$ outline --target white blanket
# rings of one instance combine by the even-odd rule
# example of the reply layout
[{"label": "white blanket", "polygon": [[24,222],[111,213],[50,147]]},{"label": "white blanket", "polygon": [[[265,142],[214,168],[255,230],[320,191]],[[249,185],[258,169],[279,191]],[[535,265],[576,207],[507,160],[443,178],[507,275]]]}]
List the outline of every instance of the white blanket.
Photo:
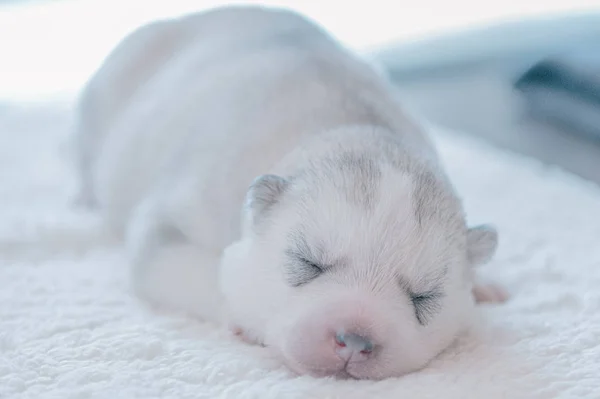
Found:
[{"label": "white blanket", "polygon": [[483,307],[481,330],[465,338],[421,372],[387,381],[341,381],[294,376],[274,360],[265,349],[247,346],[215,328],[184,316],[150,309],[130,294],[127,279],[127,267],[120,244],[95,238],[94,216],[74,211],[68,207],[71,178],[59,145],[69,125],[67,107],[55,105],[20,107],[0,104],[0,398],[374,398],[600,398],[600,189],[577,178],[458,135],[438,134],[437,141],[448,168],[465,202],[472,223],[492,221],[500,228],[501,244],[495,261],[482,269],[482,274],[505,283],[514,296],[507,305]]}]

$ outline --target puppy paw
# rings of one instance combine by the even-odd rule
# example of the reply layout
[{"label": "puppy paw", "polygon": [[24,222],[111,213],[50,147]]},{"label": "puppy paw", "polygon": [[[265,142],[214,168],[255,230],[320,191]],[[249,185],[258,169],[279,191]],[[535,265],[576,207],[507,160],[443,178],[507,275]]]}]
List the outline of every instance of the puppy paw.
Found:
[{"label": "puppy paw", "polygon": [[472,292],[477,303],[504,303],[509,299],[509,295],[507,291],[501,286],[497,284],[491,283],[477,283],[473,288]]},{"label": "puppy paw", "polygon": [[242,328],[236,325],[229,325],[229,329],[232,334],[237,338],[243,342],[247,344],[252,345],[264,346],[264,345],[252,336],[249,334]]}]

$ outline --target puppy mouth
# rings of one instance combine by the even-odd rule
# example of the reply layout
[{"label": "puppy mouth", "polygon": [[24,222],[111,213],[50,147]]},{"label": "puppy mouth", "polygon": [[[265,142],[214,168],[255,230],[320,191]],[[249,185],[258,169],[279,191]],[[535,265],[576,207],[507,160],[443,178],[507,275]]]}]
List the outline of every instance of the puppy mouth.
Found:
[{"label": "puppy mouth", "polygon": [[333,370],[319,370],[310,372],[314,377],[323,378],[331,377],[335,379],[342,380],[359,380],[363,378],[355,376],[348,371],[349,370],[345,369]]},{"label": "puppy mouth", "polygon": [[343,369],[331,375],[333,377],[336,379],[345,380],[350,380],[348,379],[357,380],[360,378],[355,377],[351,374],[345,369]]},{"label": "puppy mouth", "polygon": [[343,368],[335,371],[330,370],[322,373],[320,376],[323,377],[332,377],[339,380],[362,380],[369,379],[376,380],[376,378],[365,376],[357,375],[347,368]]},{"label": "puppy mouth", "polygon": [[347,364],[342,367],[338,369],[324,368],[307,367],[298,362],[290,361],[290,359],[284,358],[283,362],[288,369],[294,373],[300,376],[304,375],[308,375],[317,378],[325,378],[332,377],[336,379],[344,380],[351,379],[357,380],[361,379],[352,375],[346,368]]},{"label": "puppy mouth", "polygon": [[332,368],[310,368],[302,366],[300,364],[284,361],[289,370],[299,375],[308,375],[312,376],[316,378],[332,378],[340,380],[359,380],[368,379],[368,377],[360,376],[357,375],[348,369],[348,363],[344,364],[342,367],[334,369]]}]

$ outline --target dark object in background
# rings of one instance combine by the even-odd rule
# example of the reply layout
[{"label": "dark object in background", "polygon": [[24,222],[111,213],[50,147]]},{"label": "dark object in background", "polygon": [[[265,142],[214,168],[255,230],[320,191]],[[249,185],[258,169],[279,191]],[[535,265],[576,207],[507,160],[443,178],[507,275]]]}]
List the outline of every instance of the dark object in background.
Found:
[{"label": "dark object in background", "polygon": [[544,60],[536,64],[517,80],[515,86],[523,96],[531,116],[549,123],[557,124],[564,129],[584,135],[600,142],[600,47],[587,47],[562,55]]}]

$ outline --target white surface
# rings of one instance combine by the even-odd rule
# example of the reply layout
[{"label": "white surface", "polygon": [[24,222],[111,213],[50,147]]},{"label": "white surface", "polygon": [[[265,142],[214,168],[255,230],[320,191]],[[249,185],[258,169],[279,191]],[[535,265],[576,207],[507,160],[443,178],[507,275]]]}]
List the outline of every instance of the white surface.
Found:
[{"label": "white surface", "polygon": [[472,222],[492,221],[498,225],[502,240],[497,259],[483,270],[488,277],[495,276],[506,284],[515,296],[504,306],[482,308],[482,330],[448,352],[422,372],[382,382],[321,380],[292,376],[262,349],[243,345],[214,329],[180,315],[153,312],[130,295],[122,251],[118,245],[84,242],[94,233],[92,216],[72,212],[67,208],[69,180],[58,145],[66,129],[67,112],[56,108],[21,108],[0,106],[0,398],[278,398],[599,398],[600,389],[600,250],[600,189],[564,174],[464,138],[441,136],[438,144],[460,193],[464,196]]},{"label": "white surface", "polygon": [[[424,62],[436,62],[466,56],[471,57],[480,53],[527,45],[559,42],[566,37],[577,40],[583,34],[598,32],[597,23],[578,18],[556,29],[552,24],[540,31],[523,26],[502,28],[501,33],[483,31],[483,37],[479,30],[493,24],[515,21],[543,20],[548,17],[600,9],[600,0],[507,0],[503,1],[443,0],[375,0],[354,2],[338,0],[241,0],[234,3],[255,3],[291,7],[312,17],[323,24],[346,44],[357,49],[377,48],[390,44],[408,44],[408,49],[402,48],[401,59],[409,66]],[[73,91],[78,88],[121,37],[140,24],[155,18],[171,16],[233,2],[217,0],[55,0],[27,3],[23,6],[0,7],[0,98],[35,98],[50,96],[62,91]],[[418,43],[411,47],[412,42],[450,33],[460,33],[450,41]],[[476,29],[474,34],[468,32],[462,37],[463,30]]]}]

